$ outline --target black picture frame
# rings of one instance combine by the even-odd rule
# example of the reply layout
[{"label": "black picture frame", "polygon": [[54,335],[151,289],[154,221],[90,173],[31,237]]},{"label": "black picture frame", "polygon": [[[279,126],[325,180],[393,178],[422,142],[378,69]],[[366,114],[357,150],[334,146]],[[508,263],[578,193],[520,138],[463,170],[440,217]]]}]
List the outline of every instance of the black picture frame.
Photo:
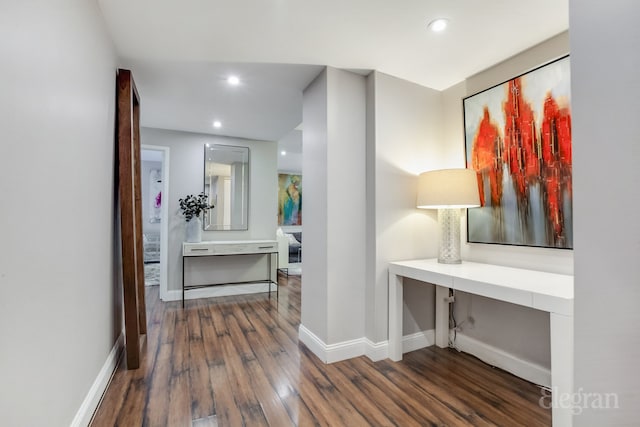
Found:
[{"label": "black picture frame", "polygon": [[467,242],[567,249],[573,249],[572,216],[572,156],[570,86],[570,61],[567,55],[463,99],[466,167],[476,170],[482,207],[467,210]]}]

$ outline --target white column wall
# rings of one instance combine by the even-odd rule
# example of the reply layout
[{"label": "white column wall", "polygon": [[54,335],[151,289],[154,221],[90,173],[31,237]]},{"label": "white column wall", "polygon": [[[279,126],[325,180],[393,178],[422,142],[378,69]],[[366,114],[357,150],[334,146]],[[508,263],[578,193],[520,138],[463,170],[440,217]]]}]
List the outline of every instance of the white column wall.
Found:
[{"label": "white column wall", "polygon": [[366,77],[349,72],[328,67],[327,72],[328,103],[327,178],[327,268],[328,304],[328,344],[362,338],[364,334],[365,280],[366,209],[365,172],[366,132]]},{"label": "white column wall", "polygon": [[119,221],[115,216],[114,144],[116,56],[96,2],[83,0],[52,0],[48,1],[2,2],[0,16],[0,182],[0,424],[8,426],[69,426],[107,359],[122,328],[121,294],[118,243],[114,238]]},{"label": "white column wall", "polygon": [[305,183],[304,228],[304,271],[302,291],[302,326],[327,345],[358,339],[364,337],[365,273],[365,227],[366,223],[365,188],[365,152],[366,134],[365,123],[366,85],[364,76],[328,67],[304,91],[303,167]]},{"label": "white column wall", "polygon": [[[368,137],[368,190],[373,199],[369,201],[368,220],[370,224],[369,241],[366,324],[366,335],[372,342],[381,342],[387,338],[388,311],[388,263],[394,261],[437,256],[438,245],[436,212],[416,209],[417,175],[426,170],[439,168],[442,148],[442,97],[440,92],[378,72],[373,72],[369,77],[369,117],[373,120]],[[408,334],[434,328],[434,291],[432,286],[422,284],[414,286],[408,279],[405,288],[404,327],[403,334]]]},{"label": "white column wall", "polygon": [[304,255],[304,271],[301,301],[301,324],[324,342],[328,343],[328,290],[327,279],[328,255],[327,238],[328,228],[327,205],[329,196],[327,190],[327,176],[329,172],[328,159],[328,101],[327,70],[324,70],[305,90],[303,96],[303,149],[304,193],[303,197]]},{"label": "white column wall", "polygon": [[[574,389],[581,414],[574,416],[574,426],[636,426],[640,417],[640,364],[640,309],[640,222],[637,217],[640,210],[640,93],[639,71],[640,67],[640,25],[640,4],[630,0],[618,0],[605,3],[593,0],[570,0],[572,67],[572,87],[574,155],[575,317],[575,362]],[[593,404],[594,398],[587,398],[586,393],[600,393],[604,405],[604,393],[615,393],[616,399],[609,398],[609,407],[617,402],[618,408],[603,409]],[[599,30],[595,30],[601,23],[607,23]]]}]

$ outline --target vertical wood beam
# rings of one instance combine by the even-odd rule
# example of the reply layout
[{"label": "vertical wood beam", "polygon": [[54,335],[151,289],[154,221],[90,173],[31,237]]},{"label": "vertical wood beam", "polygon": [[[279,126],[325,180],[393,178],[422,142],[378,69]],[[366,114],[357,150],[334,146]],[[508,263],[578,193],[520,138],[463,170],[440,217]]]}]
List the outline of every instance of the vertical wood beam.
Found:
[{"label": "vertical wood beam", "polygon": [[141,178],[141,163],[140,120],[140,109],[139,98],[132,78],[133,129],[134,177],[134,192],[135,234],[136,284],[138,299],[138,312],[139,334],[146,334],[147,328],[146,321],[146,317],[144,266],[142,211]]},{"label": "vertical wood beam", "polygon": [[123,286],[127,369],[138,369],[140,361],[140,334],[146,332],[146,318],[144,300],[144,279],[142,255],[142,243],[140,185],[140,170],[139,113],[139,100],[130,70],[119,69],[117,76],[117,118],[118,170],[121,223]]}]

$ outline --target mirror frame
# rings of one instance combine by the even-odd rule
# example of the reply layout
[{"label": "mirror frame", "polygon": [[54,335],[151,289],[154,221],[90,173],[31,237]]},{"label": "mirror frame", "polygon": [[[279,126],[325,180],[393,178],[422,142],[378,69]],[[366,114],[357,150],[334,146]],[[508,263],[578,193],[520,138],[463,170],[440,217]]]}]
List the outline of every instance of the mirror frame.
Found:
[{"label": "mirror frame", "polygon": [[242,215],[242,225],[234,227],[232,224],[210,224],[209,219],[210,211],[205,211],[203,219],[203,230],[208,231],[245,231],[249,229],[249,192],[250,170],[250,151],[249,147],[243,146],[237,146],[221,144],[213,144],[209,143],[204,145],[203,190],[208,197],[209,203],[213,203],[210,192],[207,189],[207,163],[215,163],[215,159],[208,161],[208,154],[213,150],[244,152],[246,154],[245,173],[244,173],[246,185],[242,192],[243,196],[245,209]]}]

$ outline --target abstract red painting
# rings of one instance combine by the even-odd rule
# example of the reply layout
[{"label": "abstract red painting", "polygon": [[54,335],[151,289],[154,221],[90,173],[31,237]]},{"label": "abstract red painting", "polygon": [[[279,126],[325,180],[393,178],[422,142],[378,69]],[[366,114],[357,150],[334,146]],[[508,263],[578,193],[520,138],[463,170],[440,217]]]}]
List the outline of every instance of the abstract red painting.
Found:
[{"label": "abstract red painting", "polygon": [[467,240],[472,243],[492,243],[569,249],[573,247],[572,224],[572,148],[570,92],[570,62],[567,56],[464,99],[465,148],[467,167],[476,170],[482,207],[468,210]]}]

